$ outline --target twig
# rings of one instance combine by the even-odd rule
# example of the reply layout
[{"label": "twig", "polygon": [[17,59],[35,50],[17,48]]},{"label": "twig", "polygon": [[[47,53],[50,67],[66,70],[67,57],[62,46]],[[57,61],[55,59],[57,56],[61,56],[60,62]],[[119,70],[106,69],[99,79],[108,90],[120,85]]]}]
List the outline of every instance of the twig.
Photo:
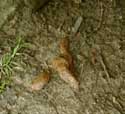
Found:
[{"label": "twig", "polygon": [[[44,92],[49,99],[48,98],[48,102],[52,105],[56,112],[56,114],[59,114],[58,110],[55,104],[55,99],[52,98],[54,97],[47,92],[45,90]],[[52,102],[52,100],[53,100],[53,101]]]},{"label": "twig", "polygon": [[100,20],[96,28],[95,28],[93,32],[97,32],[101,27],[103,22],[104,10],[102,2],[98,2],[100,3],[100,19],[98,20]]},{"label": "twig", "polygon": [[104,14],[105,8],[103,6],[103,2],[99,0],[98,0],[98,4],[100,4],[100,14],[99,21],[96,27],[94,28],[93,29],[89,34],[86,34],[86,42],[91,48],[92,44],[91,45],[90,41],[87,40],[89,39],[90,40],[94,34],[98,34],[97,33],[102,27],[102,25],[104,20],[103,17],[104,19]]},{"label": "twig", "polygon": [[110,82],[110,76],[105,64],[101,55],[100,54],[99,59],[101,64],[106,75],[109,82]]},{"label": "twig", "polygon": [[59,114],[58,110],[57,109],[57,108],[54,103],[50,100],[49,103],[52,105],[56,112],[56,114]]},{"label": "twig", "polygon": [[103,59],[102,55],[99,55],[99,58],[101,65],[102,66],[107,78],[107,82],[111,90],[112,90],[111,87],[110,81],[111,83],[110,79],[110,75],[106,66]]}]

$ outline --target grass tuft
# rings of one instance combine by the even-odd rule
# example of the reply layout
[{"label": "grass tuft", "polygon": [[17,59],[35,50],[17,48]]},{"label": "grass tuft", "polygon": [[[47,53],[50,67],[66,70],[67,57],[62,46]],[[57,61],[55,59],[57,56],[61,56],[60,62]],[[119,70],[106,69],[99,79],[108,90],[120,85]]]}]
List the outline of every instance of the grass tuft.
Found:
[{"label": "grass tuft", "polygon": [[14,62],[15,55],[16,57],[19,51],[22,47],[25,47],[25,44],[21,37],[17,37],[15,46],[14,49],[13,47],[11,51],[3,55],[0,60],[0,71],[1,75],[0,80],[0,93],[4,91],[7,85],[8,86],[10,84],[11,80],[13,67],[12,62]]}]

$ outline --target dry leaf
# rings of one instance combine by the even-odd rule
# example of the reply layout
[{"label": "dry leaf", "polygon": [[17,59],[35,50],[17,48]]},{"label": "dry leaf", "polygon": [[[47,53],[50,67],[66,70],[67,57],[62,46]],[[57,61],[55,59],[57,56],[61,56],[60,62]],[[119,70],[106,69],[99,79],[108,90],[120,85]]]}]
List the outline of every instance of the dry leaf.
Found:
[{"label": "dry leaf", "polygon": [[49,73],[45,72],[40,73],[35,79],[33,79],[31,87],[32,90],[39,90],[43,88],[49,81],[50,80],[50,76]]}]

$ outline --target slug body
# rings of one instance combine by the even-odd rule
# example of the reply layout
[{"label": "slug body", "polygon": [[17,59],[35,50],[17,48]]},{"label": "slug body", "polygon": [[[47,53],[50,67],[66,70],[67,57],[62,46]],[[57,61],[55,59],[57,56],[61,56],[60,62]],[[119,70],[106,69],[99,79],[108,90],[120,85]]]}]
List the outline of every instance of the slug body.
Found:
[{"label": "slug body", "polygon": [[55,71],[56,70],[57,71],[61,79],[65,81],[67,83],[73,88],[76,90],[80,89],[79,88],[79,84],[77,80],[75,78],[72,73],[69,69],[69,65],[68,61],[61,57],[60,57],[53,59],[52,64],[52,65]]},{"label": "slug body", "polygon": [[31,87],[32,90],[39,90],[43,88],[49,81],[50,79],[50,75],[46,72],[42,72],[44,73],[40,73],[35,79],[33,79]]},{"label": "slug body", "polygon": [[67,38],[63,38],[60,42],[59,45],[60,53],[62,57],[63,57],[68,61],[69,65],[69,68],[72,72],[74,68],[73,67],[73,59],[71,55],[69,50],[70,46],[69,41]]}]

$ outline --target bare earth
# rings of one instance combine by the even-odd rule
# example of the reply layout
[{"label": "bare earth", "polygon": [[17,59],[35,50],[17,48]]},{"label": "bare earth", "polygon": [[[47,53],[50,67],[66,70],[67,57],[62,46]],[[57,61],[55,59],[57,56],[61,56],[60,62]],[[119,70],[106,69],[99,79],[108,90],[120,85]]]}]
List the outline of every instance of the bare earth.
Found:
[{"label": "bare earth", "polygon": [[[16,9],[10,10],[15,12],[8,17],[5,23],[1,22],[0,25],[0,57],[10,49],[15,44],[15,40],[17,36],[21,36],[25,41],[25,42],[30,43],[30,47],[25,48],[19,51],[21,54],[16,57],[15,60],[17,64],[13,69],[13,81],[0,96],[0,114],[125,114],[125,24],[123,18],[123,14],[121,6],[114,0],[83,0],[77,4],[72,0],[53,0],[44,7],[35,13],[32,13],[29,8],[20,4]],[[80,83],[80,91],[76,92],[67,84],[62,80],[61,80],[56,72],[52,71],[51,78],[50,82],[42,89],[40,91],[34,92],[29,91],[29,86],[32,80],[37,74],[50,66],[50,62],[59,52],[58,42],[65,36],[68,36],[70,41],[70,50],[74,59],[76,76]],[[75,35],[72,30],[76,22],[82,16],[82,21],[78,30]]]}]

